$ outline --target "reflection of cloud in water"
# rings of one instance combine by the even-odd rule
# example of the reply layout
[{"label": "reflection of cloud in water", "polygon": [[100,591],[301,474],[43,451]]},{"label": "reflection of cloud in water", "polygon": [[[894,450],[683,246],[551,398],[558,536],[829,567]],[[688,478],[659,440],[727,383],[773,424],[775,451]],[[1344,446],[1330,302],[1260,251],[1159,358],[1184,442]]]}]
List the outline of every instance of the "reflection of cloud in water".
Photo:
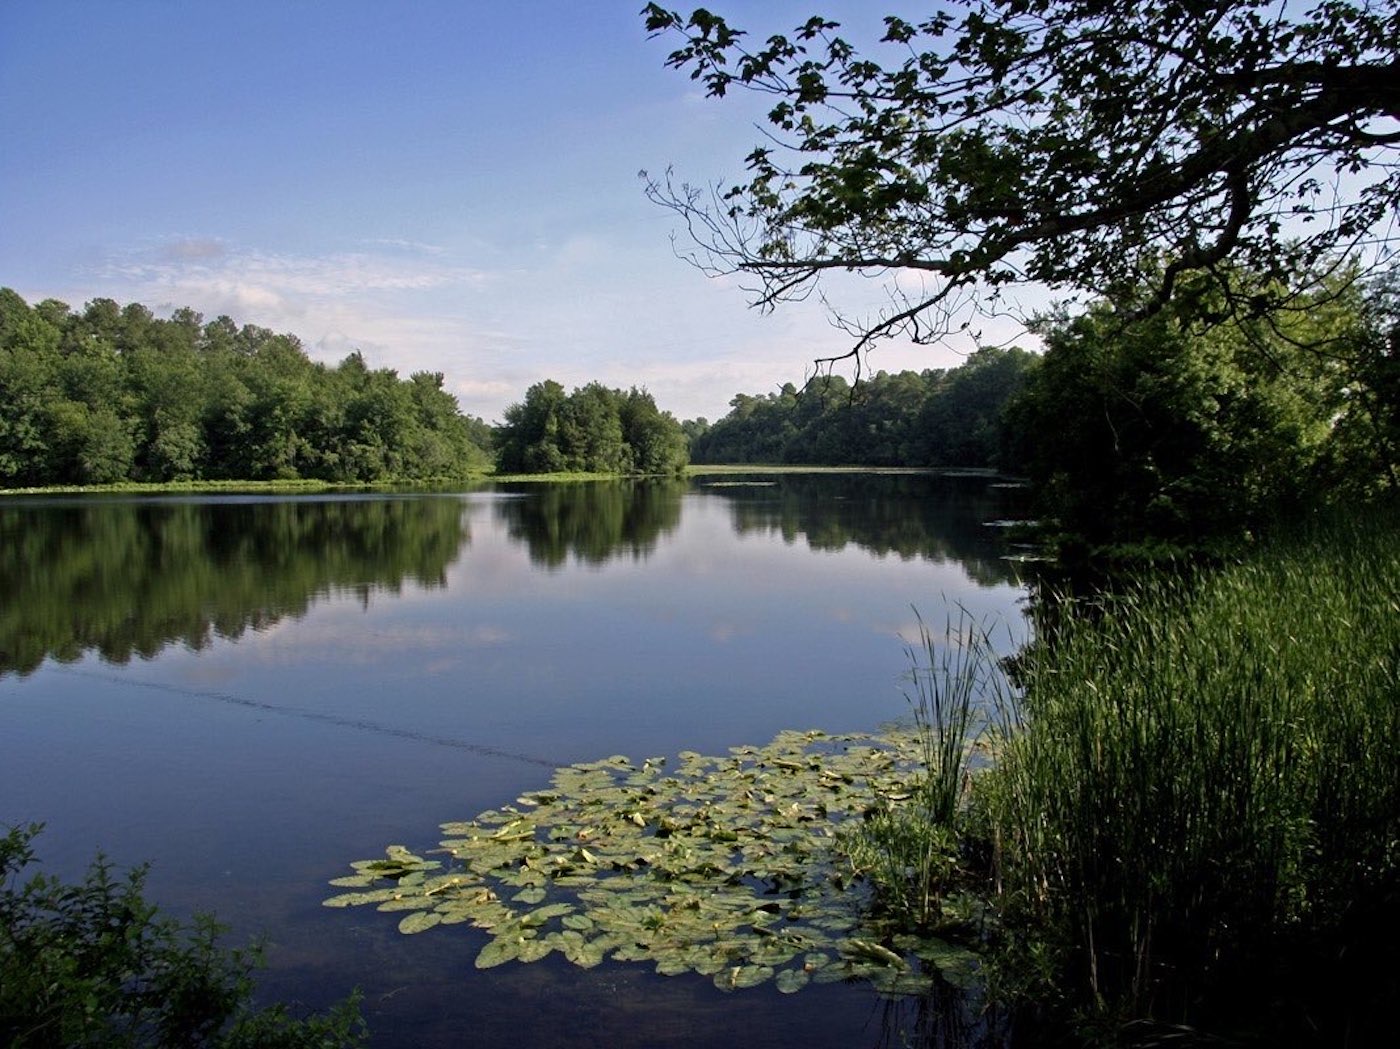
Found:
[{"label": "reflection of cloud in water", "polygon": [[744,633],[735,623],[720,622],[712,625],[707,633],[711,640],[718,644],[725,644]]},{"label": "reflection of cloud in water", "polygon": [[[262,662],[268,665],[294,665],[304,661],[308,652],[314,650],[323,658],[356,665],[379,664],[387,654],[422,653],[444,654],[462,650],[476,650],[506,646],[518,640],[516,634],[490,623],[465,628],[432,624],[417,626],[399,626],[373,631],[349,630],[332,616],[323,621],[301,621],[277,633],[286,635],[272,645],[254,645]],[[423,671],[434,672],[430,663]]]},{"label": "reflection of cloud in water", "polygon": [[479,647],[500,645],[508,643],[516,639],[509,632],[503,629],[487,625],[483,625],[472,631],[470,635],[474,645]]}]

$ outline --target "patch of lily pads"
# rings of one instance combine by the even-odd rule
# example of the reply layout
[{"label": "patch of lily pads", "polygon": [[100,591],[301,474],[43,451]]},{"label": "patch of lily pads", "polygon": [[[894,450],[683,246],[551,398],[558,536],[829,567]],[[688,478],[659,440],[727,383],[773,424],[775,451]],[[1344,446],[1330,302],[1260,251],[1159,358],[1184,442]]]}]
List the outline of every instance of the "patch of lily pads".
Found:
[{"label": "patch of lily pads", "polygon": [[330,883],[347,891],[323,901],[327,907],[376,906],[379,911],[402,912],[399,930],[415,934],[438,926],[469,925],[491,934],[474,963],[484,970],[510,961],[534,962],[554,953],[583,968],[611,961],[651,963],[662,974],[700,973],[727,991],[773,982],[787,994],[811,984],[864,978],[889,995],[923,993],[937,974],[947,982],[966,986],[978,967],[975,953],[937,938],[890,935],[872,921],[861,879],[841,848],[841,823],[911,799],[920,768],[918,738],[898,731],[881,736],[784,732],[766,747],[739,746],[721,758],[683,751],[673,765],[661,757],[636,763],[623,756],[558,769],[550,786],[465,822],[443,824],[445,861],[426,859],[394,844],[384,858],[353,863],[354,874]]}]

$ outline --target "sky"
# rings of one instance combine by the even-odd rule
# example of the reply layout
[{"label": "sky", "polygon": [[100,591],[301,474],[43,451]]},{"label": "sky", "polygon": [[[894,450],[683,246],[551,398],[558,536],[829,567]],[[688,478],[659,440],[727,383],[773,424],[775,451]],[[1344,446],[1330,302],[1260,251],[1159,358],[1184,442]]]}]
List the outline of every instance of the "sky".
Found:
[{"label": "sky", "polygon": [[[641,169],[697,183],[741,179],[744,157],[762,138],[763,99],[739,94],[713,101],[682,72],[664,68],[670,41],[647,38],[638,0],[402,0],[186,2],[177,0],[0,0],[0,282],[33,303],[52,296],[79,308],[94,297],[144,303],[162,318],[181,307],[298,335],[311,358],[333,363],[358,348],[373,367],[440,372],[464,411],[494,421],[536,381],[646,388],[677,418],[721,417],[735,393],[764,393],[803,379],[814,357],[846,352],[852,343],[815,300],[760,314],[735,278],[709,279],[676,256],[676,217],[644,197]],[[713,8],[760,39],[804,22],[816,8],[786,0],[742,0]],[[889,370],[955,366],[973,346],[913,347],[888,343],[871,355],[870,367]],[[831,290],[846,313],[868,316],[886,300],[879,281],[847,279]],[[819,5],[854,34],[878,32],[884,7],[850,1]]]}]

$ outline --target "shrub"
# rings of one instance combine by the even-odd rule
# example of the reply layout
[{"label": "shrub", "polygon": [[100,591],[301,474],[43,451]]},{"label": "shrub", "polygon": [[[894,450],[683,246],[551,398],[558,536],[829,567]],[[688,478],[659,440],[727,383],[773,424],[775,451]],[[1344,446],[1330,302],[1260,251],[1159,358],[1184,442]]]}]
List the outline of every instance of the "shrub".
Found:
[{"label": "shrub", "polygon": [[141,866],[120,877],[100,854],[80,883],[71,885],[41,873],[24,874],[36,858],[31,844],[41,825],[11,829],[0,841],[0,1043],[15,1047],[73,1046],[250,1049],[324,1049],[362,1044],[366,1033],[354,997],[321,1016],[293,1017],[285,1005],[252,1009],[253,971],[261,960],[258,950],[225,949],[218,942],[225,929],[208,916],[198,916],[188,928],[162,915],[142,896],[147,867]]}]

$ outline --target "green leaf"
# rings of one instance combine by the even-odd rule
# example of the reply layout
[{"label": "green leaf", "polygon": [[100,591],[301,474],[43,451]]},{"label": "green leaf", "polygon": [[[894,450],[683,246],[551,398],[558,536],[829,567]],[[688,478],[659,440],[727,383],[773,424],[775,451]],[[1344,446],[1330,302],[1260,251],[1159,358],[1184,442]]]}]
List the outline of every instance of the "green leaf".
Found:
[{"label": "green leaf", "polygon": [[479,969],[488,969],[519,958],[521,940],[514,936],[493,939],[481,949],[475,960],[475,967]]},{"label": "green leaf", "polygon": [[412,934],[424,931],[437,925],[443,921],[443,915],[433,911],[420,911],[409,915],[402,919],[399,924],[399,932],[406,934]]},{"label": "green leaf", "polygon": [[359,893],[344,893],[322,901],[322,905],[328,907],[341,907],[356,906],[379,902],[395,898],[398,894],[396,889],[385,889]]},{"label": "green leaf", "polygon": [[811,977],[808,972],[802,969],[784,969],[777,973],[776,980],[776,986],[781,993],[790,994],[800,990],[810,982]]}]

